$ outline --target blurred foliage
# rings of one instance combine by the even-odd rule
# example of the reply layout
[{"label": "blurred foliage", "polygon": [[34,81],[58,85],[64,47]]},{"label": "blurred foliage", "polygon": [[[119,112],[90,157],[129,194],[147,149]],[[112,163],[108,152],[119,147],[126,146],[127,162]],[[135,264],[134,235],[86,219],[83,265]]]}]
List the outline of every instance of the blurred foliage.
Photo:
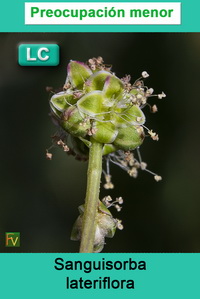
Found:
[{"label": "blurred foliage", "polygon": [[[105,62],[113,65],[113,70],[119,78],[129,73],[133,80],[138,78],[143,70],[147,71],[150,75],[146,82],[149,87],[154,87],[155,93],[166,92],[167,98],[161,100],[151,99],[152,103],[156,103],[160,112],[151,115],[146,107],[147,126],[159,133],[159,143],[147,138],[141,148],[142,159],[148,163],[148,167],[162,176],[163,180],[158,183],[147,173],[140,171],[138,179],[131,178],[122,170],[112,164],[111,169],[115,190],[101,190],[102,197],[109,194],[114,198],[120,196],[124,198],[123,210],[117,217],[123,220],[124,230],[118,231],[114,239],[108,240],[103,252],[200,252],[200,160],[199,156],[200,140],[198,130],[200,126],[199,74],[200,64],[200,33],[60,33],[32,33],[26,34],[0,33],[0,40],[0,77],[1,110],[0,125],[1,146],[0,171],[0,190],[0,252],[78,252],[78,244],[70,240],[71,228],[78,215],[77,207],[83,203],[85,194],[87,162],[79,162],[58,149],[53,150],[53,161],[45,160],[45,151],[51,144],[51,135],[56,131],[48,115],[49,111],[48,94],[45,90],[45,86],[62,87],[66,76],[66,66],[70,59],[85,61],[92,57],[102,56]],[[58,67],[20,67],[17,62],[17,48],[19,43],[30,43],[42,42],[59,43],[61,51],[61,61]],[[21,248],[4,248],[4,233],[10,231],[21,231]]]}]

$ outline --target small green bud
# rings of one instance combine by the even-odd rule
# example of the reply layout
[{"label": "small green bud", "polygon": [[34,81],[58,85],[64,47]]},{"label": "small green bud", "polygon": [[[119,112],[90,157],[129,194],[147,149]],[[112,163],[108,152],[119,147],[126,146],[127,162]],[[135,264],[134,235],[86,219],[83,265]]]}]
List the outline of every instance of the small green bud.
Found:
[{"label": "small green bud", "polygon": [[101,143],[112,143],[115,139],[118,133],[117,128],[116,130],[116,126],[109,122],[102,123],[104,122],[95,122],[93,126],[94,126],[95,132],[93,135],[93,138],[97,141]]},{"label": "small green bud", "polygon": [[58,118],[60,118],[62,114],[61,112],[64,112],[69,106],[74,104],[76,103],[76,99],[74,98],[73,93],[60,92],[58,93],[53,95],[50,100],[50,105],[51,109]]},{"label": "small green bud", "polygon": [[106,79],[103,91],[106,98],[118,98],[118,96],[122,95],[124,88],[122,81],[118,78],[116,76],[112,75],[113,76],[108,76]]},{"label": "small green bud", "polygon": [[103,147],[103,155],[107,155],[111,153],[116,151],[118,149],[112,144],[105,144]]},{"label": "small green bud", "polygon": [[99,202],[99,208],[98,206],[99,213],[98,222],[100,226],[104,231],[105,235],[105,237],[112,238],[113,238],[114,235],[116,231],[116,222],[113,218],[111,213],[105,205],[100,201]]},{"label": "small green bud", "polygon": [[85,95],[80,99],[78,100],[77,105],[78,108],[81,114],[85,114],[89,116],[95,117],[96,116],[99,118],[101,118],[101,114],[103,109],[103,102],[104,98],[103,97],[103,93],[100,91],[93,91]]},{"label": "small green bud", "polygon": [[75,61],[71,61],[68,65],[67,69],[68,73],[67,80],[66,78],[66,83],[70,82],[74,88],[78,89],[82,89],[85,82],[92,74],[92,72],[90,68],[85,64],[81,62]]},{"label": "small green bud", "polygon": [[105,82],[107,77],[111,76],[111,74],[109,72],[105,71],[97,71],[99,72],[95,72],[92,76],[91,75],[85,83],[83,88],[87,93],[92,91],[97,90],[102,91],[104,87]]},{"label": "small green bud", "polygon": [[113,120],[113,121],[117,127],[126,127],[131,125],[135,126],[144,124],[145,122],[145,117],[141,109],[136,105],[131,105],[130,107],[122,108],[118,108],[118,105],[117,105],[112,116]]},{"label": "small green bud", "polygon": [[67,109],[70,105],[75,103],[75,100],[73,96],[73,93],[70,94],[65,92],[60,92],[54,95],[53,95],[50,101],[50,102],[54,107],[55,109],[60,111],[62,112]]},{"label": "small green bud", "polygon": [[[116,230],[117,224],[116,220],[113,218],[111,213],[101,201],[99,201],[98,210],[96,220],[96,225],[94,243],[94,252],[98,252],[102,251],[103,248],[105,243],[105,239],[106,237],[111,238],[114,236]],[[76,241],[81,239],[82,230],[82,226],[84,210],[84,205],[81,205],[78,209],[80,214],[74,224],[71,235],[71,240],[75,240]]]},{"label": "small green bud", "polygon": [[70,106],[69,108],[65,110],[62,116],[61,121],[60,123],[62,128],[73,135],[79,137],[85,137],[90,127],[90,123],[89,119],[85,119],[85,121],[80,114],[78,109],[74,106]]},{"label": "small green bud", "polygon": [[117,148],[125,151],[132,150],[141,145],[143,141],[144,137],[144,132],[142,127],[128,126],[130,127],[121,128],[119,129],[117,137],[114,142],[114,144]]}]

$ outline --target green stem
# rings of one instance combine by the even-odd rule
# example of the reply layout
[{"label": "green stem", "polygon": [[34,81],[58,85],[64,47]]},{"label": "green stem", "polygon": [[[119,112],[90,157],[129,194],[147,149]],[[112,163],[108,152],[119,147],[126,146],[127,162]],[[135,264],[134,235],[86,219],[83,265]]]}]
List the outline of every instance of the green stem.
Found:
[{"label": "green stem", "polygon": [[96,218],[98,202],[99,198],[100,186],[100,182],[102,170],[102,144],[97,142],[91,138],[91,143],[92,143],[89,154],[89,160],[87,176],[87,185],[86,196],[85,200],[84,213],[82,227],[82,232],[80,248],[80,253],[93,253],[94,242],[96,223]]}]

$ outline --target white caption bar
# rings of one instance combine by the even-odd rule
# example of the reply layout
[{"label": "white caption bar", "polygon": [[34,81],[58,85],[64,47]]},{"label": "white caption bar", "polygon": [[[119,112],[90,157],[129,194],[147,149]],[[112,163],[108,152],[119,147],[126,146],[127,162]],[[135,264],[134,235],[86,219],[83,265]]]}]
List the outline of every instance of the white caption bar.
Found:
[{"label": "white caption bar", "polygon": [[25,24],[30,25],[138,25],[177,25],[181,24],[181,2],[135,2],[131,3],[107,2],[34,2],[30,2],[25,4]]}]

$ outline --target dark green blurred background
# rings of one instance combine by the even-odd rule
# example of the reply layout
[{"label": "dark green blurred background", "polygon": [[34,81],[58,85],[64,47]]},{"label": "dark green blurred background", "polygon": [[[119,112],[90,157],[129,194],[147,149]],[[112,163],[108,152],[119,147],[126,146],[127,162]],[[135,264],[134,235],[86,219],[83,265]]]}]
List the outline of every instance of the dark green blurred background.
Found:
[{"label": "dark green blurred background", "polygon": [[[0,150],[0,252],[77,252],[79,243],[70,241],[70,231],[78,213],[77,207],[83,203],[86,185],[86,175],[87,163],[75,161],[73,157],[66,156],[60,149],[55,149],[52,162],[45,159],[45,151],[51,144],[50,136],[56,131],[49,117],[48,95],[45,86],[62,87],[65,80],[67,63],[71,59],[85,61],[92,57],[102,56],[105,62],[113,65],[113,70],[119,78],[129,73],[134,80],[145,70],[151,75],[145,82],[150,87],[154,87],[155,93],[166,92],[167,98],[160,100],[152,98],[151,103],[156,103],[160,112],[151,115],[145,108],[147,119],[146,125],[159,133],[160,141],[156,142],[147,138],[141,148],[142,159],[148,163],[148,167],[162,176],[163,180],[157,184],[150,174],[140,171],[138,179],[131,178],[123,171],[112,164],[111,168],[115,190],[101,190],[101,197],[109,194],[114,198],[120,196],[124,198],[123,208],[120,214],[113,212],[115,216],[123,220],[124,230],[118,231],[113,239],[108,239],[104,252],[200,252],[200,129],[200,34],[183,33],[92,33],[14,34],[0,34],[0,93],[1,97],[0,136],[1,143]],[[53,42],[60,44],[61,58],[59,67],[20,67],[17,62],[17,46],[22,43]],[[21,248],[4,248],[4,233],[12,231],[21,232]]]}]

